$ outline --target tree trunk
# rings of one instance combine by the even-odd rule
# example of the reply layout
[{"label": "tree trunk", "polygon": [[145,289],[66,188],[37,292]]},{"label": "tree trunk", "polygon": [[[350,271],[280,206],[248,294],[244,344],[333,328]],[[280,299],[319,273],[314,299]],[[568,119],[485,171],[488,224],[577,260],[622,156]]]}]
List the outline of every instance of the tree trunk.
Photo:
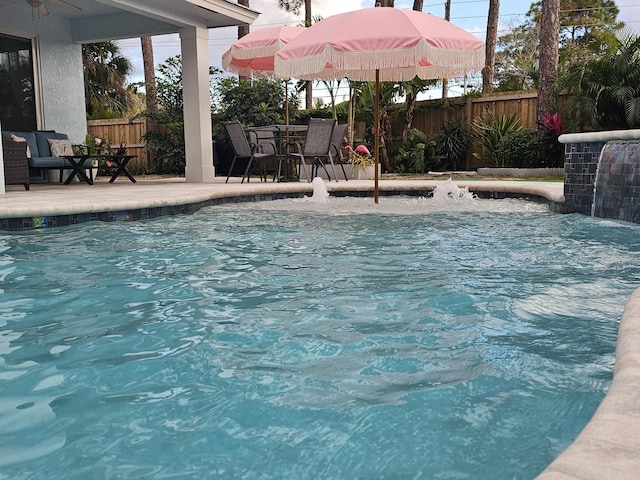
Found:
[{"label": "tree trunk", "polygon": [[412,10],[417,11],[422,11],[423,9],[423,0],[414,0],[413,6]]},{"label": "tree trunk", "polygon": [[391,168],[389,156],[387,146],[390,142],[389,142],[391,134],[391,124],[389,114],[386,107],[381,110],[380,115],[380,151],[382,170],[384,172],[389,172]]},{"label": "tree trunk", "polygon": [[[537,112],[537,117],[538,123],[544,114],[551,113],[552,108],[551,101],[551,97],[558,80],[559,42],[559,22],[560,0],[542,0],[539,52],[539,78]],[[540,136],[542,130],[539,126],[538,133]]]},{"label": "tree trunk", "polygon": [[490,0],[489,5],[485,51],[485,65],[482,71],[483,83],[482,92],[488,92],[493,88],[494,76],[494,69],[496,49],[497,35],[499,15],[499,10],[500,0]]},{"label": "tree trunk", "polygon": [[548,165],[555,162],[552,151],[558,139],[549,137],[546,129],[540,120],[543,116],[552,112],[552,96],[557,84],[558,76],[559,48],[559,26],[560,0],[542,0],[539,51],[539,78],[536,119],[537,123],[537,137],[539,141],[539,158],[541,164]]},{"label": "tree trunk", "polygon": [[[305,104],[307,109],[313,109],[313,81],[308,81],[306,86],[305,93]],[[312,13],[311,0],[304,0],[305,10],[305,26],[308,27],[312,25]]]},{"label": "tree trunk", "polygon": [[403,143],[407,143],[409,132],[412,126],[413,115],[414,113],[417,96],[415,92],[413,87],[409,85],[406,90],[405,101],[406,111],[405,116],[405,120],[402,135]]},{"label": "tree trunk", "polygon": [[[143,61],[144,76],[145,82],[145,92],[146,109],[149,114],[146,118],[146,132],[152,132],[157,131],[159,127],[156,115],[158,110],[157,91],[153,50],[152,41],[151,36],[141,37],[141,42]],[[159,173],[157,161],[153,152],[149,150],[147,154],[148,165],[151,173]]]},{"label": "tree trunk", "polygon": [[[448,79],[442,79],[442,98],[446,101],[448,94]],[[451,0],[446,0],[445,5],[445,20],[449,21],[450,19]]]},{"label": "tree trunk", "polygon": [[[237,33],[238,31],[237,38],[240,39],[251,31],[249,25],[239,25],[237,28]],[[246,7],[250,7],[250,3],[249,0],[238,0],[238,4]],[[250,81],[250,78],[246,76],[239,76],[239,82],[246,81]]]}]

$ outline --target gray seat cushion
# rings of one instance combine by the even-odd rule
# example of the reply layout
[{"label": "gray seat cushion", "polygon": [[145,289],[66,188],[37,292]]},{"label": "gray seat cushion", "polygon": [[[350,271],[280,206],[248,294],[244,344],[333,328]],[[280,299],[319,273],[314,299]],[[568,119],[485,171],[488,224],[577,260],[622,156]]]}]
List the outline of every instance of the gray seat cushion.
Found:
[{"label": "gray seat cushion", "polygon": [[29,166],[33,168],[62,168],[65,166],[70,166],[69,162],[65,159],[60,157],[35,157],[29,158]]}]

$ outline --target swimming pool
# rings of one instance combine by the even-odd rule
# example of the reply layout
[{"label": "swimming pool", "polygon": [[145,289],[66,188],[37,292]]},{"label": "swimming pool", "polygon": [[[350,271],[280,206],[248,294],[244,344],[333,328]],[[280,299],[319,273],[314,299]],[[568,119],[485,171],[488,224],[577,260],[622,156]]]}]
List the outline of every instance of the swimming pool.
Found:
[{"label": "swimming pool", "polygon": [[469,205],[435,207],[426,199],[381,199],[384,215],[366,199],[332,199],[327,205],[293,200],[206,208],[191,216],[121,224],[97,224],[0,236],[0,432],[0,477],[13,478],[358,478],[533,478],[574,439],[602,399],[610,382],[618,322],[626,299],[637,286],[640,273],[638,226],[575,215],[550,215],[542,205],[513,200],[479,201]]}]

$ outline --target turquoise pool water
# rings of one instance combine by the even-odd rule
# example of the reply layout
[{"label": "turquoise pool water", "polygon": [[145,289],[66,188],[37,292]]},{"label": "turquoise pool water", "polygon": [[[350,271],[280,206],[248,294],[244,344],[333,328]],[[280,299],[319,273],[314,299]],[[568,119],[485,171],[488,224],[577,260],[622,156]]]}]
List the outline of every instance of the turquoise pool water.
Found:
[{"label": "turquoise pool water", "polygon": [[193,215],[130,223],[97,224],[0,236],[0,479],[177,478],[272,479],[532,479],[574,439],[603,398],[611,378],[617,329],[625,302],[640,281],[640,227],[576,215],[553,215],[544,206],[517,200],[475,201],[468,205],[437,206],[425,199],[381,199],[381,207],[372,207],[370,199],[331,199],[328,204],[292,200],[206,208]]}]

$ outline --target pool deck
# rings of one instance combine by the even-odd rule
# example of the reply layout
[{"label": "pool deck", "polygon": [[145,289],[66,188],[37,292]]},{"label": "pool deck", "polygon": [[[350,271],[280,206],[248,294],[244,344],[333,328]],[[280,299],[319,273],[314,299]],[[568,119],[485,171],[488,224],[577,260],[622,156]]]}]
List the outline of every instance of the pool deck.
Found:
[{"label": "pool deck", "polygon": [[[22,185],[7,185],[5,195],[0,195],[0,219],[26,217],[56,216],[84,213],[99,213],[111,210],[118,211],[203,204],[209,201],[222,198],[301,193],[310,195],[313,191],[312,184],[305,182],[277,183],[252,181],[241,184],[239,179],[233,178],[227,184],[222,177],[216,177],[216,182],[206,184],[186,183],[184,178],[170,177],[166,178],[140,179],[135,184],[123,178],[111,184],[104,180],[97,181],[92,185],[76,182],[66,185],[54,183],[32,184],[30,191],[25,191]],[[468,186],[470,190],[477,192],[494,192],[542,197],[554,202],[563,202],[563,184],[559,182],[503,181],[473,180],[455,181],[459,187]],[[380,195],[396,192],[431,192],[436,185],[444,183],[446,179],[440,180],[380,180],[379,185]],[[329,191],[356,192],[372,192],[374,182],[366,180],[351,180],[336,182],[326,182]]]},{"label": "pool deck", "polygon": [[[298,194],[311,194],[314,188],[308,183],[268,183],[254,182],[241,184],[236,178],[225,184],[222,177],[209,184],[190,184],[179,178],[140,179],[134,184],[122,178],[111,184],[101,179],[93,185],[75,182],[69,185],[53,184],[32,184],[30,192],[17,185],[7,186],[5,195],[0,194],[0,222],[18,219],[68,217],[84,215],[83,219],[97,219],[122,220],[135,219],[136,215],[106,216],[106,212],[141,211],[147,209],[175,209],[175,213],[188,212],[221,199],[230,198],[249,201]],[[619,329],[616,351],[616,362],[613,381],[605,398],[588,424],[573,443],[536,478],[543,480],[598,480],[607,479],[634,480],[640,478],[640,288],[628,300]],[[563,184],[559,182],[511,181],[506,180],[492,181],[470,179],[453,181],[460,187],[468,187],[470,191],[521,196],[548,200],[557,203],[563,203]],[[381,179],[379,187],[380,195],[408,192],[427,192],[447,180],[415,180]],[[373,181],[326,182],[330,191],[352,193],[373,191]]]}]

